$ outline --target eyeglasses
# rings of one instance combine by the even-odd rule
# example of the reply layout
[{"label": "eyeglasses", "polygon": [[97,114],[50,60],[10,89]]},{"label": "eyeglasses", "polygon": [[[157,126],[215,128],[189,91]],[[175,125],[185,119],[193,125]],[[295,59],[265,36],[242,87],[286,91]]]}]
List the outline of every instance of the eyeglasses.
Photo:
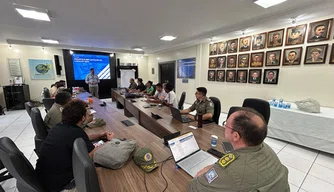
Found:
[{"label": "eyeglasses", "polygon": [[240,137],[242,137],[239,131],[233,128],[226,125],[227,122],[225,120],[222,125],[225,129],[228,128],[238,133]]}]

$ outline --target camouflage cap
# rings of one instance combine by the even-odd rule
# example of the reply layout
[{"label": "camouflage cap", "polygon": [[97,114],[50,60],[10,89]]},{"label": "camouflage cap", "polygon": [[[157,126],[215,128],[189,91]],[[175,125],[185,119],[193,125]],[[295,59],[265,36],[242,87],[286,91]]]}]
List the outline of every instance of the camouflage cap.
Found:
[{"label": "camouflage cap", "polygon": [[134,162],[142,169],[146,172],[150,172],[157,168],[158,166],[154,158],[152,151],[148,148],[141,148],[135,153],[134,158]]}]

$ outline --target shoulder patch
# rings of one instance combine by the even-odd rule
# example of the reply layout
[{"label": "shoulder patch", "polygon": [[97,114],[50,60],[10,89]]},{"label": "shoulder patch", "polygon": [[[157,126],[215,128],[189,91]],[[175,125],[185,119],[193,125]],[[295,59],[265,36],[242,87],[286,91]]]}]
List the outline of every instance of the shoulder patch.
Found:
[{"label": "shoulder patch", "polygon": [[214,180],[218,178],[218,174],[216,172],[214,168],[210,169],[205,175],[206,179],[209,184],[213,182]]},{"label": "shoulder patch", "polygon": [[219,160],[219,164],[223,167],[225,167],[231,163],[236,159],[235,155],[233,153],[229,153],[225,155]]}]

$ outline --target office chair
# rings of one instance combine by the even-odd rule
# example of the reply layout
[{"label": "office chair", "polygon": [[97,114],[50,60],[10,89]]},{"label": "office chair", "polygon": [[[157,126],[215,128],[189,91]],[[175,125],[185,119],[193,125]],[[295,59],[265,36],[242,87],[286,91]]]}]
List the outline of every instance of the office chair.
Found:
[{"label": "office chair", "polygon": [[55,99],[53,98],[45,98],[44,97],[43,102],[45,109],[45,110],[48,114],[48,112],[51,108],[55,101]]},{"label": "office chair", "polygon": [[228,119],[230,115],[242,108],[243,107],[232,106],[234,107],[230,107],[227,117],[226,121]]},{"label": "office chair", "polygon": [[251,98],[246,98],[244,101],[242,106],[245,107],[251,108],[255,110],[261,114],[264,118],[267,124],[269,123],[270,115],[270,107],[269,102],[266,101],[261,99]]},{"label": "office chair", "polygon": [[[0,182],[6,181],[7,180],[13,178],[8,172],[8,170],[4,170],[1,174],[0,172]],[[5,169],[5,168],[2,162],[1,161],[0,159],[0,170]],[[5,192],[1,185],[0,186],[0,192]]]},{"label": "office chair", "polygon": [[98,179],[96,171],[94,164],[92,160],[89,156],[87,150],[86,144],[82,138],[79,138],[74,141],[72,157],[73,173],[77,191],[84,192],[100,192],[100,188]]},{"label": "office chair", "polygon": [[213,120],[218,126],[219,123],[219,119],[221,112],[221,103],[219,99],[215,97],[209,97],[211,101],[212,101],[214,105],[214,109]]},{"label": "office chair", "polygon": [[17,180],[16,186],[19,191],[28,192],[46,192],[46,191],[38,180],[34,169],[31,164],[23,154],[17,147],[12,140],[7,137],[2,137],[0,140],[0,158],[2,162],[11,175]]},{"label": "office chair", "polygon": [[47,128],[45,125],[41,115],[40,111],[37,107],[33,107],[31,111],[31,117],[32,123],[35,133],[36,134],[34,138],[35,140],[35,151],[38,156],[41,148],[42,144],[46,138],[48,133]]},{"label": "office chair", "polygon": [[31,117],[31,110],[34,106],[32,102],[28,101],[30,102],[25,102],[25,108],[29,116]]},{"label": "office chair", "polygon": [[50,92],[48,88],[46,87],[44,87],[43,92],[43,97],[46,98],[51,98]]},{"label": "office chair", "polygon": [[178,109],[181,110],[183,110],[183,106],[185,101],[186,96],[186,92],[182,92],[178,105]]}]

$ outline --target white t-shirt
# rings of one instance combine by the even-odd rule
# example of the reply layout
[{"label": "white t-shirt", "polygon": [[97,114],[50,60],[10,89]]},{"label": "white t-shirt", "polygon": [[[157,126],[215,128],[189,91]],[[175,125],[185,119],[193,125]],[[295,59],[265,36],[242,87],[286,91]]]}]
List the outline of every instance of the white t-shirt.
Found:
[{"label": "white t-shirt", "polygon": [[155,95],[157,99],[161,100],[162,102],[167,96],[167,94],[163,89],[162,92],[158,93],[160,92],[156,91]]},{"label": "white t-shirt", "polygon": [[167,93],[167,97],[164,99],[166,100],[168,104],[173,104],[174,109],[175,108],[178,108],[178,103],[176,95],[174,91],[169,91],[171,92]]}]

